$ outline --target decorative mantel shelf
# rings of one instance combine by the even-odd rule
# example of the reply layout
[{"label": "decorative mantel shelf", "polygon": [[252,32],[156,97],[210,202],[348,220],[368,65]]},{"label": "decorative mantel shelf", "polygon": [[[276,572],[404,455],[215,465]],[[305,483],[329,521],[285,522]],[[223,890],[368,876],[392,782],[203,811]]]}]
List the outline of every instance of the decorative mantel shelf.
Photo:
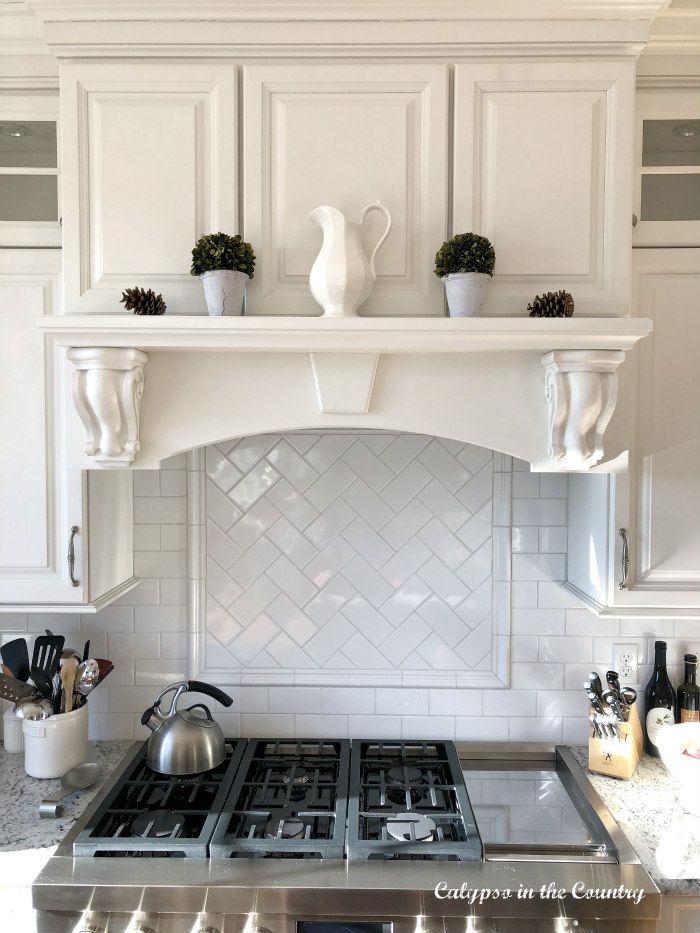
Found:
[{"label": "decorative mantel shelf", "polygon": [[310,428],[366,427],[431,433],[488,446],[529,460],[535,469],[587,470],[604,460],[602,439],[617,402],[617,369],[636,342],[652,331],[652,321],[635,318],[530,319],[526,318],[377,318],[333,319],[302,317],[211,318],[198,316],[139,317],[91,314],[41,317],[39,325],[72,364],[74,404],[89,437],[84,449],[91,462],[82,466],[150,468],[173,452],[243,434]]}]

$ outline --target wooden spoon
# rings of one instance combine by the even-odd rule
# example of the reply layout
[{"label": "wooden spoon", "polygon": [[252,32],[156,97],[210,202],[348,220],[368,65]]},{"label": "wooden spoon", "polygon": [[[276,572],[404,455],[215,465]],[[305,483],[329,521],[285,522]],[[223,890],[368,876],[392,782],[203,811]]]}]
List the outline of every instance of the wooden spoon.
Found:
[{"label": "wooden spoon", "polygon": [[60,672],[60,676],[62,687],[62,697],[61,712],[68,713],[72,711],[73,705],[73,694],[77,665],[74,658],[68,658],[63,661]]}]

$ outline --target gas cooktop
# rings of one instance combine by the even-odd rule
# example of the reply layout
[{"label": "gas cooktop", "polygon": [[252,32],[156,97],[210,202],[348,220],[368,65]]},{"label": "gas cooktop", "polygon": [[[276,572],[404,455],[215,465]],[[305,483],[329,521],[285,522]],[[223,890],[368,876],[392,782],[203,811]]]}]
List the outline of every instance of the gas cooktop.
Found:
[{"label": "gas cooktop", "polygon": [[482,846],[455,748],[452,742],[408,741],[354,741],[344,740],[251,739],[228,742],[226,760],[216,769],[190,777],[168,777],[155,772],[146,764],[146,745],[139,749],[73,842],[75,856],[151,858],[272,858],[481,860]]}]

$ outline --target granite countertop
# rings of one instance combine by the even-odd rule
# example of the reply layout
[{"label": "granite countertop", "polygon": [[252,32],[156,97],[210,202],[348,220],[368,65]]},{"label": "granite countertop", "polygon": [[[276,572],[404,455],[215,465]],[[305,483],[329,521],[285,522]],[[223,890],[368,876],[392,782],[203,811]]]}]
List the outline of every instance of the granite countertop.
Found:
[{"label": "granite countertop", "polygon": [[[590,780],[662,892],[667,895],[700,896],[700,820],[683,812],[676,801],[678,784],[666,771],[659,760],[644,756],[633,779],[626,781],[586,772]],[[28,898],[31,883],[72,825],[81,815],[109,775],[117,766],[132,742],[100,741],[91,744],[92,759],[101,763],[105,770],[105,778],[99,785],[69,799],[65,805],[63,817],[55,820],[38,818],[39,800],[59,790],[59,780],[38,780],[27,777],[23,769],[23,755],[0,752],[0,891],[23,890]],[[587,763],[587,748],[575,747],[573,751],[578,761],[585,767]]]},{"label": "granite countertop", "polygon": [[628,781],[592,773],[587,770],[588,747],[573,747],[572,751],[577,759],[586,769],[587,776],[662,893],[669,896],[700,896],[700,819],[683,811],[677,801],[679,783],[666,770],[660,760],[645,754],[632,778]]}]

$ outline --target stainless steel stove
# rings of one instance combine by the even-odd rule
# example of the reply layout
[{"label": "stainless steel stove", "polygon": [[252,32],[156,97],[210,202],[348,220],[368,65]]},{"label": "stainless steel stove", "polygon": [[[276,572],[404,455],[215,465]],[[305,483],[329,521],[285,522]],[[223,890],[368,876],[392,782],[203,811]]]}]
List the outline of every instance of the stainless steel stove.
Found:
[{"label": "stainless steel stove", "polygon": [[[135,746],[123,767],[67,837],[33,885],[40,933],[434,933],[653,933],[660,904],[658,891],[567,747],[454,744],[450,742],[250,739],[229,741],[222,766],[191,778],[166,778],[146,765],[144,744]],[[572,896],[576,884],[585,889],[642,889],[646,896],[637,904],[623,899],[585,900]],[[563,898],[516,898],[520,886],[538,891],[543,884],[565,891]],[[491,892],[475,901],[467,893],[474,890]],[[439,896],[436,891],[468,892],[454,897]]]}]

